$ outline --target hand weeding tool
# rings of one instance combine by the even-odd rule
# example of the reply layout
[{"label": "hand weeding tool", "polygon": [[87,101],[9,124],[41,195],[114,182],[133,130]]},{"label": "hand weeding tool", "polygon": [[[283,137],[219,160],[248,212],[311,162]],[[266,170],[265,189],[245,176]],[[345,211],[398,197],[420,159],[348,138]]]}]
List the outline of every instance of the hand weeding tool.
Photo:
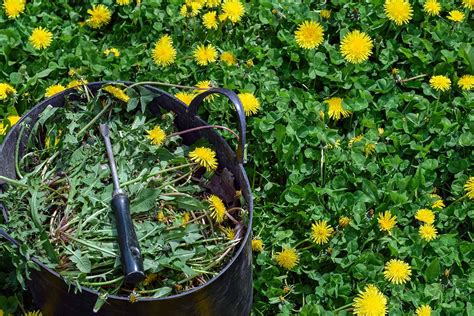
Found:
[{"label": "hand weeding tool", "polygon": [[111,204],[115,217],[122,265],[125,278],[125,283],[134,285],[144,279],[143,261],[136,234],[130,214],[130,202],[126,193],[120,187],[115,160],[109,135],[110,133],[108,125],[104,124],[100,124],[100,131],[103,137],[109,162],[113,184],[113,191]]}]

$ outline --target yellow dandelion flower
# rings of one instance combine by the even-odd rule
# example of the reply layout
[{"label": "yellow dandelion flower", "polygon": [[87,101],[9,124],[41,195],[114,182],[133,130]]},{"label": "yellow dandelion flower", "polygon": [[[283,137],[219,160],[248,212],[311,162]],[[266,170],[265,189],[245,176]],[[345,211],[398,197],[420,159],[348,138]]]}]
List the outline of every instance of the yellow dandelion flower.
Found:
[{"label": "yellow dandelion flower", "polygon": [[278,265],[288,270],[292,269],[297,265],[299,260],[299,256],[297,252],[294,248],[284,248],[281,252],[277,252],[274,258]]},{"label": "yellow dandelion flower", "polygon": [[218,27],[217,15],[216,11],[210,11],[205,14],[204,14],[202,18],[203,24],[207,29],[217,29]]},{"label": "yellow dandelion flower", "polygon": [[130,303],[134,303],[138,301],[139,294],[137,293],[136,293],[135,289],[130,293],[129,297],[129,301]]},{"label": "yellow dandelion flower", "polygon": [[320,110],[319,112],[319,116],[320,120],[322,120],[323,121],[325,117],[325,113],[324,112]]},{"label": "yellow dandelion flower", "polygon": [[17,91],[10,85],[6,83],[0,83],[0,100],[4,100],[8,98],[11,95],[15,94]]},{"label": "yellow dandelion flower", "polygon": [[425,304],[421,306],[416,309],[416,316],[431,316],[431,314],[432,310],[430,306]]},{"label": "yellow dandelion flower", "polygon": [[30,37],[29,36],[29,41],[35,49],[44,49],[50,46],[52,41],[53,35],[51,32],[46,29],[42,27],[38,27],[33,30],[33,31]]},{"label": "yellow dandelion flower", "polygon": [[20,14],[24,12],[26,4],[26,0],[4,0],[3,3],[3,7],[7,16],[9,19],[13,19],[17,18]]},{"label": "yellow dandelion flower", "polygon": [[441,199],[434,201],[431,207],[434,209],[439,208],[437,209],[441,209],[445,207],[444,201]]},{"label": "yellow dandelion flower", "polygon": [[29,311],[24,314],[24,316],[41,316],[43,315],[41,311],[39,310],[35,310],[37,311]]},{"label": "yellow dandelion flower", "polygon": [[206,0],[205,3],[206,7],[211,8],[219,6],[221,4],[221,0]]},{"label": "yellow dandelion flower", "polygon": [[435,215],[431,210],[427,209],[421,209],[419,210],[418,210],[415,216],[416,219],[422,222],[429,224],[433,224],[435,219]]},{"label": "yellow dandelion flower", "polygon": [[146,286],[151,284],[158,279],[158,275],[154,273],[150,273],[152,274],[148,274],[145,278],[143,282],[144,283],[142,284]]},{"label": "yellow dandelion flower", "polygon": [[97,5],[93,5],[92,9],[88,9],[87,12],[90,16],[86,21],[89,26],[95,29],[101,28],[102,27],[108,24],[111,20],[111,12],[105,5],[101,4]]},{"label": "yellow dandelion flower", "polygon": [[351,221],[349,217],[345,216],[342,216],[340,217],[338,222],[340,227],[343,228],[347,227],[349,225],[350,221]]},{"label": "yellow dandelion flower", "polygon": [[56,85],[49,86],[46,90],[45,95],[45,97],[52,97],[52,96],[65,90],[66,89],[63,85],[59,84],[56,84]]},{"label": "yellow dandelion flower", "polygon": [[[339,148],[340,148],[340,144],[341,140],[340,139],[336,139],[338,140],[335,140],[334,145],[329,143],[328,145],[328,149]],[[321,113],[323,113],[322,116],[323,114],[323,119],[324,117],[324,113],[322,112],[321,111],[320,114],[321,116]]]},{"label": "yellow dandelion flower", "polygon": [[[205,80],[203,81],[199,81],[195,86],[201,90],[196,91],[199,93],[205,92],[206,91],[213,87],[213,86],[210,80]],[[215,97],[214,93],[204,98],[205,101],[212,101]]]},{"label": "yellow dandelion flower", "polygon": [[329,19],[331,15],[331,10],[324,9],[320,11],[320,16],[325,19]]},{"label": "yellow dandelion flower", "polygon": [[121,6],[127,5],[131,3],[133,1],[131,0],[116,0],[116,3]]},{"label": "yellow dandelion flower", "polygon": [[247,67],[250,68],[254,66],[254,64],[253,59],[248,59],[246,62]]},{"label": "yellow dandelion flower", "polygon": [[372,143],[367,143],[364,147],[364,152],[366,157],[375,153],[376,144]]},{"label": "yellow dandelion flower", "polygon": [[440,3],[436,0],[427,0],[424,4],[423,8],[426,13],[431,16],[437,16],[439,15],[441,11],[441,7]]},{"label": "yellow dandelion flower", "polygon": [[237,64],[237,60],[233,53],[228,51],[224,51],[221,55],[220,57],[221,61],[226,63],[228,66],[232,66]]},{"label": "yellow dandelion flower", "polygon": [[305,21],[300,24],[295,32],[295,38],[298,46],[304,49],[311,49],[315,48],[320,45],[323,41],[324,37],[324,31],[322,27],[318,22],[312,21]]},{"label": "yellow dandelion flower", "polygon": [[429,224],[425,224],[419,227],[419,233],[423,240],[429,241],[434,240],[437,236],[437,231],[436,229],[433,225]]},{"label": "yellow dandelion flower", "polygon": [[45,145],[46,149],[53,148],[51,147],[55,147],[59,144],[60,140],[60,136],[62,133],[60,130],[58,134],[58,137],[55,136],[52,140],[50,136],[47,136],[45,140]]},{"label": "yellow dandelion flower", "polygon": [[386,263],[384,271],[384,277],[392,283],[397,284],[401,284],[405,283],[410,280],[411,273],[411,268],[409,264],[401,260],[393,259]]},{"label": "yellow dandelion flower", "polygon": [[474,200],[474,177],[471,176],[467,181],[464,186],[464,190],[466,191],[466,194],[468,198]]},{"label": "yellow dandelion flower", "polygon": [[153,58],[155,63],[160,66],[167,66],[175,62],[176,56],[176,51],[174,47],[173,48],[173,43],[171,37],[167,34],[165,34],[156,42],[153,51]]},{"label": "yellow dandelion flower", "polygon": [[378,219],[379,226],[381,231],[385,231],[389,232],[394,228],[397,223],[397,219],[396,216],[392,215],[390,211],[386,211],[383,213],[379,214]]},{"label": "yellow dandelion flower", "polygon": [[162,145],[166,138],[166,134],[162,128],[160,126],[156,126],[151,130],[147,131],[148,135],[147,137],[150,139],[151,143],[155,145],[160,146]]},{"label": "yellow dandelion flower", "polygon": [[430,197],[434,199],[434,203],[433,201],[431,208],[436,209],[441,209],[445,207],[444,201],[442,199],[438,194],[430,194]]},{"label": "yellow dandelion flower", "polygon": [[222,14],[220,14],[219,19],[222,21],[229,19],[233,24],[239,22],[245,13],[245,8],[243,5],[240,0],[224,0],[224,1],[221,7],[222,11]]},{"label": "yellow dandelion flower", "polygon": [[352,145],[359,142],[362,141],[362,140],[364,136],[365,135],[361,134],[356,136],[355,136],[350,139],[348,145],[350,147],[354,146]]},{"label": "yellow dandelion flower", "polygon": [[473,10],[474,8],[474,0],[462,0],[463,6],[465,8],[470,9],[468,10]]},{"label": "yellow dandelion flower", "polygon": [[450,20],[456,22],[462,22],[464,19],[464,13],[458,10],[454,10],[450,11],[448,16],[446,17]]},{"label": "yellow dandelion flower", "polygon": [[104,54],[105,56],[109,56],[111,53],[114,57],[118,58],[120,55],[120,51],[116,48],[112,48],[104,50]]},{"label": "yellow dandelion flower", "polygon": [[[8,119],[10,126],[11,127],[12,127],[22,118],[20,117],[15,115],[11,115],[6,119]],[[0,135],[5,135],[5,134],[7,130],[7,126],[9,125],[5,126],[1,121],[0,124]]]},{"label": "yellow dandelion flower", "polygon": [[109,86],[104,87],[103,90],[114,96],[116,98],[122,101],[127,103],[130,99],[130,97],[121,89],[120,88],[109,85]]},{"label": "yellow dandelion flower", "polygon": [[181,92],[183,91],[176,93],[175,97],[184,103],[185,103],[188,107],[194,98],[195,96],[195,94],[187,92]]},{"label": "yellow dandelion flower", "polygon": [[71,68],[70,70],[69,68],[68,75],[72,77],[76,75],[77,73],[78,75],[78,70],[74,68]]},{"label": "yellow dandelion flower", "polygon": [[204,81],[199,81],[196,85],[196,87],[201,89],[200,92],[206,91],[213,87],[213,86],[210,80],[202,80]]},{"label": "yellow dandelion flower", "polygon": [[345,118],[351,115],[352,113],[353,112],[344,109],[342,105],[343,101],[343,99],[338,97],[333,97],[324,101],[328,106],[328,114],[330,118],[336,121],[337,121],[342,118],[341,117]]},{"label": "yellow dandelion flower", "polygon": [[185,4],[183,4],[180,8],[179,12],[180,16],[185,17],[186,17],[190,16],[190,12],[188,12],[188,6]]},{"label": "yellow dandelion flower", "polygon": [[189,212],[186,212],[183,216],[182,221],[183,225],[184,225],[188,224],[191,219],[191,216]]},{"label": "yellow dandelion flower", "polygon": [[228,240],[234,240],[235,238],[235,232],[232,228],[226,227],[222,227],[221,229],[223,233],[224,233]]},{"label": "yellow dandelion flower", "polygon": [[393,21],[397,25],[402,25],[407,23],[411,20],[413,13],[412,8],[408,0],[386,0],[384,5],[384,9],[385,13],[389,20]]},{"label": "yellow dandelion flower", "polygon": [[212,149],[205,147],[198,147],[189,153],[189,157],[192,161],[197,163],[201,166],[206,168],[208,171],[212,171],[216,170],[218,166],[218,162],[216,158],[216,153]]},{"label": "yellow dandelion flower", "polygon": [[209,207],[211,211],[211,218],[215,220],[217,224],[223,222],[226,212],[226,208],[223,202],[218,196],[214,195],[210,195],[208,198],[208,201],[210,205]]},{"label": "yellow dandelion flower", "polygon": [[442,75],[435,75],[437,76],[432,76],[429,82],[432,88],[439,91],[445,91],[449,90],[451,84],[451,80],[447,77]]},{"label": "yellow dandelion flower", "polygon": [[458,86],[463,90],[470,90],[474,88],[474,76],[472,75],[463,75],[458,81]]},{"label": "yellow dandelion flower", "polygon": [[369,284],[362,291],[361,290],[355,299],[354,297],[353,304],[354,311],[352,312],[356,315],[365,316],[384,316],[387,312],[387,299],[379,289],[375,285]]},{"label": "yellow dandelion flower", "polygon": [[250,116],[256,114],[260,108],[260,101],[251,93],[239,93],[238,96],[242,104],[246,116]]},{"label": "yellow dandelion flower", "polygon": [[8,119],[9,121],[11,126],[15,125],[21,118],[20,116],[14,115],[10,115],[9,117],[8,115]]},{"label": "yellow dandelion flower", "polygon": [[198,65],[205,66],[216,61],[217,59],[217,51],[215,47],[211,44],[210,44],[206,46],[201,44],[194,50],[194,58]]},{"label": "yellow dandelion flower", "polygon": [[345,35],[341,42],[340,51],[346,61],[356,64],[361,63],[367,60],[372,53],[373,44],[371,39],[366,33],[355,30]]},{"label": "yellow dandelion flower", "polygon": [[66,87],[67,89],[72,88],[78,88],[82,86],[83,85],[87,85],[88,81],[83,79],[79,80],[72,80]]},{"label": "yellow dandelion flower", "polygon": [[167,219],[163,211],[160,211],[158,212],[156,217],[157,221],[164,223],[168,222],[167,221]]},{"label": "yellow dandelion flower", "polygon": [[333,234],[334,230],[325,220],[322,220],[312,224],[311,238],[316,244],[321,245],[327,243],[332,234]]},{"label": "yellow dandelion flower", "polygon": [[256,252],[262,252],[264,248],[264,245],[262,240],[257,238],[253,239],[252,238],[251,246],[253,251]]},{"label": "yellow dandelion flower", "polygon": [[202,6],[200,3],[196,2],[189,2],[189,4],[183,4],[180,10],[180,15],[184,17],[194,17],[198,15]]}]

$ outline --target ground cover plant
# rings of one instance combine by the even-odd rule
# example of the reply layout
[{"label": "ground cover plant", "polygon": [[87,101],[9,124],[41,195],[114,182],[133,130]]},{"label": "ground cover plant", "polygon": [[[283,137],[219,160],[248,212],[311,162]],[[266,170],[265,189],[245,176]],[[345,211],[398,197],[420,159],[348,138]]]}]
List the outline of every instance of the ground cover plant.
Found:
[{"label": "ground cover plant", "polygon": [[[471,0],[457,0],[287,1],[209,1],[109,0],[84,2],[76,1],[22,1],[4,0],[0,21],[0,91],[2,134],[29,108],[45,97],[84,81],[112,80],[157,81],[183,85],[220,86],[238,91],[248,116],[249,144],[246,150],[247,170],[255,197],[254,255],[254,315],[292,314],[313,315],[349,314],[368,315],[469,315],[473,313],[472,227],[474,190],[473,152],[474,138],[473,89],[474,59]],[[7,267],[1,271],[9,281],[1,286],[0,307],[9,312],[22,309],[22,292],[15,280],[8,258],[2,252],[0,264]],[[203,107],[200,115],[211,123],[235,127],[235,113],[221,100],[217,99]],[[169,91],[188,104],[197,90],[168,87]]]}]

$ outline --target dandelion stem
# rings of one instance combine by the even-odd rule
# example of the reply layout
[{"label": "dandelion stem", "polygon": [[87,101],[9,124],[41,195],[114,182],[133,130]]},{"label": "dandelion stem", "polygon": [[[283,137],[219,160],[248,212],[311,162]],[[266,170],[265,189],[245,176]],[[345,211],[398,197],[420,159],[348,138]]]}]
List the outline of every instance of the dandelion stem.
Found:
[{"label": "dandelion stem", "polygon": [[117,282],[122,280],[124,277],[125,276],[121,276],[114,279],[108,281],[98,282],[81,282],[82,285],[91,286],[100,286],[113,284]]},{"label": "dandelion stem", "polygon": [[133,184],[140,181],[144,181],[150,178],[166,172],[176,170],[190,166],[196,165],[196,163],[190,163],[186,164],[169,168],[160,170],[156,172],[149,174],[145,176],[140,176],[134,179],[128,181],[121,184],[123,188],[124,187]]},{"label": "dandelion stem", "polygon": [[186,133],[193,132],[199,130],[213,128],[219,129],[223,129],[231,133],[232,134],[239,140],[239,136],[232,130],[224,126],[214,125],[209,125],[205,126],[202,126],[193,128],[178,132],[173,133],[167,136],[170,137],[181,135]]},{"label": "dandelion stem", "polygon": [[80,139],[81,136],[90,129],[93,124],[108,110],[111,105],[111,103],[109,103],[83,128],[79,131],[77,135],[77,139]]},{"label": "dandelion stem", "polygon": [[191,86],[188,86],[173,84],[161,82],[149,81],[142,81],[144,82],[139,82],[131,85],[126,88],[125,90],[127,90],[137,86],[144,85],[159,85],[177,88],[190,89],[200,90],[199,88]]},{"label": "dandelion stem", "polygon": [[402,83],[403,83],[414,80],[422,78],[428,75],[426,74],[423,74],[419,75],[409,78],[401,80],[399,81]]},{"label": "dandelion stem", "polygon": [[15,167],[17,175],[21,180],[23,177],[20,171],[19,164],[19,149],[21,141],[23,137],[24,129],[27,127],[23,124],[22,124],[16,144],[15,151]]},{"label": "dandelion stem", "polygon": [[308,238],[305,239],[296,244],[294,248],[296,248],[302,244],[306,242],[308,242],[311,240]]},{"label": "dandelion stem", "polygon": [[348,303],[350,304],[347,304],[332,311],[334,313],[350,308],[352,305],[352,303]]},{"label": "dandelion stem", "polygon": [[26,188],[29,186],[25,184],[13,179],[2,176],[0,176],[0,181],[2,181],[12,185],[17,186],[24,188]]},{"label": "dandelion stem", "polygon": [[68,238],[78,243],[82,244],[86,246],[102,252],[115,257],[117,254],[111,251],[101,248],[81,239],[77,239],[71,236],[68,236]]},{"label": "dandelion stem", "polygon": [[[461,201],[467,198],[467,194],[465,194],[465,195],[457,199],[452,203],[450,204],[453,204],[457,202]],[[1,176],[0,179],[1,181]]]}]

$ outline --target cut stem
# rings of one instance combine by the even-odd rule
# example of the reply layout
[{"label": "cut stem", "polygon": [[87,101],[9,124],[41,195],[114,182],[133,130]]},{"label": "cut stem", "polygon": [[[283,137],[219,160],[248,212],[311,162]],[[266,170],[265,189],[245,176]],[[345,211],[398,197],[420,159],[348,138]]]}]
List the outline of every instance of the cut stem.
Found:
[{"label": "cut stem", "polygon": [[149,81],[142,81],[144,82],[139,82],[131,85],[126,88],[125,90],[127,90],[137,86],[144,85],[158,85],[170,87],[188,89],[202,89],[192,86],[188,86],[173,84],[161,82]]},{"label": "cut stem", "polygon": [[25,184],[13,179],[2,176],[0,176],[0,181],[2,181],[12,185],[24,188],[28,188],[28,185]]},{"label": "cut stem", "polygon": [[77,139],[80,139],[81,136],[90,129],[92,125],[94,125],[97,120],[110,108],[111,104],[112,103],[109,103],[83,128],[79,131],[77,135]]},{"label": "cut stem", "polygon": [[234,136],[235,136],[237,140],[239,140],[239,136],[232,130],[224,126],[216,125],[209,125],[205,126],[202,126],[193,128],[178,132],[173,133],[167,136],[170,137],[177,136],[191,132],[197,131],[199,130],[212,128],[221,129],[225,130],[229,132]]},{"label": "cut stem", "polygon": [[166,172],[176,170],[187,167],[192,166],[197,164],[195,163],[190,163],[182,165],[173,167],[172,167],[165,169],[160,170],[156,172],[149,174],[145,176],[141,176],[123,183],[121,184],[123,188],[124,187],[133,184],[137,182],[144,181],[150,178]]}]

